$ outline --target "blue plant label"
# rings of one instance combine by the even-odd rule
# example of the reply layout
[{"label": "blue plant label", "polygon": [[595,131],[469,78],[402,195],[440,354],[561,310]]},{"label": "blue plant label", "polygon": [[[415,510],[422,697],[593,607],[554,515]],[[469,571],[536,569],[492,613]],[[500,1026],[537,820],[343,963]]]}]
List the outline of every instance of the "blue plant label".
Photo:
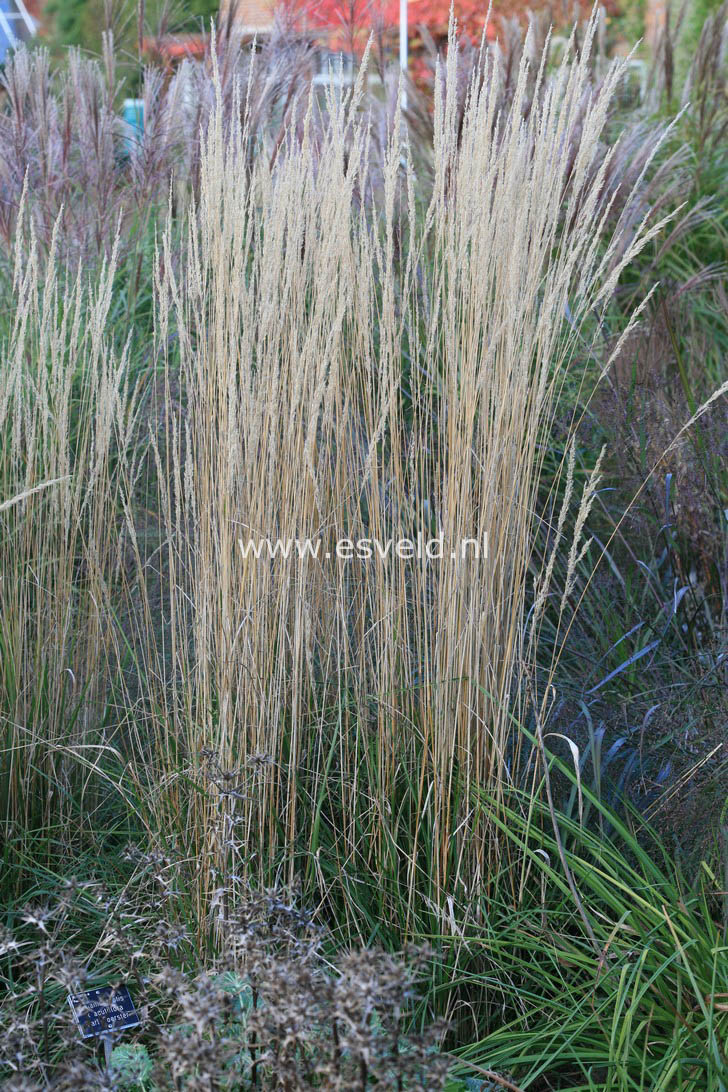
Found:
[{"label": "blue plant label", "polygon": [[140,1020],[127,986],[119,986],[114,988],[106,987],[91,990],[78,994],[69,995],[68,999],[81,1036],[85,1039],[103,1035],[140,1025]]}]

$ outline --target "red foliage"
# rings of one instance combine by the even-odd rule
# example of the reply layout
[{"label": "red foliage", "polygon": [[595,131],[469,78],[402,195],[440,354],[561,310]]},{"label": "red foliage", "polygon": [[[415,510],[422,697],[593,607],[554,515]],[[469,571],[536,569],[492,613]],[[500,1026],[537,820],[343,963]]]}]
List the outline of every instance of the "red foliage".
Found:
[{"label": "red foliage", "polygon": [[[390,31],[399,27],[399,0],[313,0],[306,8],[312,24],[346,34],[354,23],[365,30],[374,25]],[[450,0],[408,0],[408,23],[410,39],[417,36],[417,28],[423,24],[436,41],[447,38],[450,9]],[[459,28],[475,40],[480,40],[487,18],[487,5],[480,0],[454,0],[454,11]],[[497,36],[492,17],[487,30],[487,37],[492,40]]]},{"label": "red foliage", "polygon": [[208,40],[207,35],[196,35],[169,36],[158,38],[143,38],[143,52],[145,57],[159,61],[174,61],[181,60],[187,57],[199,59],[205,55]]}]

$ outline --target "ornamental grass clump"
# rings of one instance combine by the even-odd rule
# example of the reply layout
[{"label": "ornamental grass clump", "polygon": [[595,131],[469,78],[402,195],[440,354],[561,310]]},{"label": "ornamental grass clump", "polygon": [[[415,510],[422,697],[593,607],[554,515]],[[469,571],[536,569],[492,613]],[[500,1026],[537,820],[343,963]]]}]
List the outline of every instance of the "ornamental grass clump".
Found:
[{"label": "ornamental grass clump", "polygon": [[[47,242],[35,187],[14,231],[13,320],[1,345],[8,382],[0,406],[2,496],[26,498],[0,512],[2,640],[3,823],[20,860],[33,830],[48,853],[69,845],[112,785],[145,831],[173,831],[181,854],[210,864],[193,889],[199,922],[220,874],[231,872],[230,823],[241,850],[235,874],[264,886],[301,879],[357,939],[378,919],[406,935],[451,921],[450,907],[485,889],[502,840],[473,791],[488,789],[499,799],[533,775],[517,734],[530,697],[543,720],[550,676],[529,687],[545,613],[557,604],[555,655],[572,616],[574,586],[551,596],[552,546],[562,551],[571,575],[590,547],[586,523],[599,469],[567,487],[574,512],[552,519],[569,461],[566,453],[546,470],[549,434],[565,382],[577,389],[623,270],[659,230],[644,199],[645,159],[626,193],[613,174],[619,151],[605,141],[611,102],[624,70],[618,63],[595,89],[589,58],[596,22],[553,70],[528,34],[504,96],[503,54],[484,47],[464,86],[455,36],[435,84],[431,171],[413,154],[401,109],[372,121],[363,73],[345,96],[297,95],[275,131],[263,123],[254,57],[228,66],[216,45],[196,76],[209,78],[206,121],[196,131],[196,180],[158,234],[153,261],[153,329],[139,356],[111,325],[118,271],[114,251],[84,274],[85,243],[68,258],[64,212]],[[221,802],[203,787],[207,753],[226,771],[244,771],[242,788]],[[318,551],[257,556],[245,544],[262,539],[319,543]],[[408,556],[392,546],[401,540],[442,542],[442,557]],[[335,543],[368,541],[370,554],[338,557]],[[630,337],[628,325],[603,354],[604,370]],[[548,550],[535,550],[545,525],[553,531]],[[22,94],[45,72],[40,59]]]},{"label": "ornamental grass clump", "polygon": [[13,267],[6,282],[13,317],[0,340],[2,383],[0,391],[0,496],[7,502],[0,510],[0,716],[3,744],[0,769],[0,824],[10,859],[12,837],[24,838],[62,831],[77,809],[70,796],[82,781],[86,814],[94,808],[100,784],[95,775],[103,756],[113,753],[112,733],[103,731],[109,702],[109,671],[118,660],[110,592],[118,559],[113,530],[121,503],[124,470],[132,470],[131,448],[136,416],[136,387],[129,381],[126,350],[117,355],[110,347],[107,323],[113,292],[115,253],[90,284],[81,276],[66,276],[57,256],[54,233],[46,269],[38,240],[21,209]]},{"label": "ornamental grass clump", "polygon": [[[148,717],[170,790],[156,804],[178,814],[180,791],[167,763],[211,749],[225,768],[244,767],[250,755],[269,755],[238,802],[237,816],[262,882],[280,867],[289,880],[301,873],[336,903],[351,904],[350,868],[366,875],[373,915],[407,925],[416,909],[482,889],[499,839],[472,795],[475,785],[504,793],[524,776],[514,726],[524,714],[525,690],[549,587],[537,579],[537,610],[532,615],[535,537],[549,509],[540,493],[547,437],[564,382],[598,328],[624,268],[659,228],[627,193],[615,214],[615,184],[606,184],[614,154],[603,147],[610,102],[623,70],[617,63],[594,92],[589,61],[594,22],[579,53],[569,49],[555,72],[531,63],[527,41],[511,97],[503,106],[499,53],[486,51],[463,99],[454,44],[435,89],[433,187],[423,200],[400,112],[393,120],[384,153],[373,161],[362,78],[341,102],[331,95],[324,113],[312,98],[302,124],[289,128],[276,157],[248,157],[251,128],[244,86],[230,124],[219,102],[201,151],[199,198],[189,210],[180,258],[171,225],[159,242],[155,329],[160,394],[179,389],[179,398],[163,406],[164,428],[151,437],[160,520],[160,559],[167,577],[165,642],[142,640],[138,670],[149,685]],[[394,550],[340,560],[335,542],[416,540],[419,534],[444,542],[442,560],[402,557]],[[186,827],[196,848],[209,837],[216,806],[201,795],[193,799]],[[320,550],[257,557],[245,545],[257,539],[322,541]],[[572,494],[580,537],[598,475]],[[462,539],[487,545],[487,557],[462,553]],[[565,550],[582,557],[589,544],[584,536]],[[565,629],[571,605],[568,591],[561,601]]]},{"label": "ornamental grass clump", "polygon": [[[313,89],[313,53],[305,41],[290,42],[296,79],[279,80],[287,51],[246,53],[237,39],[214,38],[205,61],[145,82],[145,138],[118,156],[113,75],[73,58],[66,73],[87,98],[72,118],[68,82],[55,85],[42,55],[13,58],[0,125],[0,196],[7,249],[0,262],[8,307],[0,310],[0,825],[9,907],[0,965],[11,1000],[1,1013],[10,1087],[127,1087],[134,1068],[156,1087],[439,1088],[445,1080],[441,1029],[428,1016],[445,1011],[481,1076],[514,1085],[492,1069],[591,1082],[580,1041],[596,1066],[624,1064],[622,1087],[671,1087],[673,1055],[700,1049],[720,1074],[723,1017],[712,890],[699,914],[664,915],[660,892],[682,901],[681,880],[629,869],[640,842],[599,811],[599,833],[617,829],[627,855],[609,849],[610,882],[584,816],[584,754],[569,736],[574,781],[546,750],[559,710],[574,696],[592,729],[590,703],[635,686],[659,640],[630,651],[623,639],[649,632],[644,618],[620,628],[592,607],[601,641],[580,646],[574,621],[598,563],[590,537],[609,465],[596,440],[584,454],[579,414],[608,403],[590,394],[614,363],[616,393],[649,365],[655,298],[646,299],[658,262],[705,221],[710,206],[701,196],[681,220],[668,213],[685,183],[687,156],[679,147],[653,166],[662,132],[611,142],[613,101],[626,71],[622,62],[594,77],[595,19],[554,65],[536,28],[500,49],[458,50],[453,27],[446,60],[436,64],[432,118],[418,118],[415,94],[377,102],[366,86],[367,57],[351,89]],[[103,1075],[72,1026],[65,993],[116,981],[128,983],[144,1017],[140,1035]],[[641,457],[637,500],[670,454],[697,480],[702,464],[682,445],[688,428],[664,398],[621,432],[623,461]],[[722,75],[714,22],[693,75],[706,105],[687,115],[718,170]],[[723,630],[711,559],[722,541],[686,536],[684,569],[717,646]],[[696,397],[674,349],[686,403],[706,455],[726,388]],[[625,890],[651,893],[644,910],[660,951],[631,966],[642,925],[626,926]],[[633,503],[626,504],[599,545],[626,597],[625,618],[636,604],[609,550]],[[556,702],[557,668],[568,638],[575,668],[571,694]],[[675,301],[717,282],[720,264],[679,281]],[[73,859],[93,859],[84,882],[59,889],[57,872]],[[676,620],[683,591],[655,583],[660,613]],[[399,963],[386,953],[425,937],[435,952]],[[630,968],[638,987],[629,1010],[614,1003]],[[606,1047],[595,982],[616,1022]],[[688,558],[702,551],[704,591],[699,599]],[[559,789],[579,804],[579,822],[559,812]],[[706,517],[694,504],[679,513],[688,532]],[[667,1067],[646,1060],[658,1035]],[[429,995],[414,989],[426,959]],[[102,860],[114,882],[90,880]],[[527,1060],[535,1025],[542,1054]],[[685,958],[691,934],[700,959]],[[594,756],[605,732],[590,732]]]}]

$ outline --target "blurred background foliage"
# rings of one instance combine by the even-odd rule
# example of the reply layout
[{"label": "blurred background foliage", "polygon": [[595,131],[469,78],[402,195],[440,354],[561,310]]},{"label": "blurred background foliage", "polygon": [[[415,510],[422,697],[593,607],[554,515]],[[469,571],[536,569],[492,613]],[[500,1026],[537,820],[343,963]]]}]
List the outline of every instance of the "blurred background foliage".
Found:
[{"label": "blurred background foliage", "polygon": [[[118,48],[136,57],[137,53],[140,9],[134,0],[51,0],[44,8],[50,45],[55,47],[78,46],[87,51],[100,54],[102,45],[102,34],[106,27],[112,27]],[[176,0],[171,3],[166,0],[146,0],[141,11],[145,33],[191,33],[209,29],[210,20],[218,11],[216,0]]]}]

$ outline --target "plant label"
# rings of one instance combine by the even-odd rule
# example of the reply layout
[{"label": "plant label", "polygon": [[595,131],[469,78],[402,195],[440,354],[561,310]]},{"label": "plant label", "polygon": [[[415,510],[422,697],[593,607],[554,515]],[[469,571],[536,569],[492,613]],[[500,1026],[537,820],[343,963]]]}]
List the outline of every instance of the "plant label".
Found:
[{"label": "plant label", "polygon": [[113,1032],[140,1025],[141,1022],[127,986],[120,986],[115,988],[107,987],[89,990],[79,994],[69,995],[68,999],[81,1036],[85,1039],[97,1036],[106,1036]]}]

